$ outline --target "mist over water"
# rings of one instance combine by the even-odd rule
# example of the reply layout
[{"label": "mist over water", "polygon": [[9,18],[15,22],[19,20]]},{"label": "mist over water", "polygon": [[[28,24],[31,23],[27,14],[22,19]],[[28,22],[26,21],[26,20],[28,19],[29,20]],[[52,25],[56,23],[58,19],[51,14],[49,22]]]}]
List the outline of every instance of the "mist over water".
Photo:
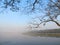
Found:
[{"label": "mist over water", "polygon": [[[3,27],[5,28],[0,28],[0,45],[60,45],[60,38],[52,37],[46,37],[34,36],[24,35],[21,33],[28,31],[24,29],[26,28],[22,27]],[[52,27],[54,27],[53,25]],[[47,26],[47,28],[48,28],[48,27]]]},{"label": "mist over water", "polygon": [[25,35],[21,34],[24,32],[20,32],[16,31],[18,32],[0,32],[0,45],[60,45],[60,38],[52,37],[44,37],[36,36],[38,37],[34,36]]}]

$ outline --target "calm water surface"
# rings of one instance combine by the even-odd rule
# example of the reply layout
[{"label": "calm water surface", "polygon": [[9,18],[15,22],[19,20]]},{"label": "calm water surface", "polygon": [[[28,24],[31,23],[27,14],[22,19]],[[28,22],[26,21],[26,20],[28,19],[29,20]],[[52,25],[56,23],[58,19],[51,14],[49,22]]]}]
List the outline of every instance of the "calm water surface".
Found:
[{"label": "calm water surface", "polygon": [[52,37],[44,37],[36,36],[32,36],[24,35],[19,32],[0,32],[0,45],[60,45],[60,38]]}]

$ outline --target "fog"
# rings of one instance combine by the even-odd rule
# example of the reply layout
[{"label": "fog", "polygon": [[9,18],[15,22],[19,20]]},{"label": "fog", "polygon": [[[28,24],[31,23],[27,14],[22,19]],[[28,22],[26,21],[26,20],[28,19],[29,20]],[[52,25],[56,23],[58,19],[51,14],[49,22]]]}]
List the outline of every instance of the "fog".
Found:
[{"label": "fog", "polygon": [[23,27],[19,26],[21,27],[14,26],[16,27],[11,27],[7,26],[9,27],[0,27],[0,32],[25,32],[25,30],[26,32],[25,27]]}]

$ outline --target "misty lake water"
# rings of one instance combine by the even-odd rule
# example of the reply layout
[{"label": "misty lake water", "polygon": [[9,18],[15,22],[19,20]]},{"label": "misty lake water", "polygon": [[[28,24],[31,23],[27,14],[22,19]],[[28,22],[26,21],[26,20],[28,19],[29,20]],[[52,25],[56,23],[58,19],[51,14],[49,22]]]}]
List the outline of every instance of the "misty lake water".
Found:
[{"label": "misty lake water", "polygon": [[59,37],[55,38],[57,37],[45,37],[35,36],[23,35],[22,33],[18,32],[0,32],[0,45],[60,45],[60,38]]}]

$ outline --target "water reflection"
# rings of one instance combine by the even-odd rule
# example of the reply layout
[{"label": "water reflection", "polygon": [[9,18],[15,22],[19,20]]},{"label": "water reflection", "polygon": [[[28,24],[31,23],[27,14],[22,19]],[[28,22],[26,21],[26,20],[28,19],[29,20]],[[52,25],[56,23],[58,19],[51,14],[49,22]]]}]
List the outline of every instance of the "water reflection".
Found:
[{"label": "water reflection", "polygon": [[0,32],[0,45],[60,45],[60,38],[49,37],[45,37],[33,36],[24,35],[19,32]]}]

